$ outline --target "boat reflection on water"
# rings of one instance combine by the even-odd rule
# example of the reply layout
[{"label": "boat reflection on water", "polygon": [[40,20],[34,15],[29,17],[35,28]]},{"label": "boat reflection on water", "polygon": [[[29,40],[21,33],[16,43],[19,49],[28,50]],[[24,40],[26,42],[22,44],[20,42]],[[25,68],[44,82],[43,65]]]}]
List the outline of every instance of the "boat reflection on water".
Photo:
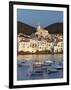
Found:
[{"label": "boat reflection on water", "polygon": [[48,58],[44,58],[43,60],[34,59],[32,60],[28,60],[22,59],[24,60],[18,60],[17,67],[18,68],[17,71],[17,80],[27,80],[42,79],[47,79],[58,78],[62,78],[63,76],[63,57],[61,54],[59,59],[59,55],[58,58],[55,54],[54,58],[51,58],[51,54],[50,56],[47,55]]}]

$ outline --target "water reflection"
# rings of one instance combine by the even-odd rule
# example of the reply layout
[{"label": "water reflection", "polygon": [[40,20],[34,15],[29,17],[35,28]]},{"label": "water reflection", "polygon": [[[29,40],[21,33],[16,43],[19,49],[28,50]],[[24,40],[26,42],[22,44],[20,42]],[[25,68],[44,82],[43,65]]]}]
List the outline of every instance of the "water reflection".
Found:
[{"label": "water reflection", "polygon": [[27,80],[42,79],[47,79],[58,78],[62,78],[63,76],[63,55],[61,54],[50,55],[49,53],[49,55],[45,54],[46,55],[20,55],[18,56],[17,71],[17,80]]}]

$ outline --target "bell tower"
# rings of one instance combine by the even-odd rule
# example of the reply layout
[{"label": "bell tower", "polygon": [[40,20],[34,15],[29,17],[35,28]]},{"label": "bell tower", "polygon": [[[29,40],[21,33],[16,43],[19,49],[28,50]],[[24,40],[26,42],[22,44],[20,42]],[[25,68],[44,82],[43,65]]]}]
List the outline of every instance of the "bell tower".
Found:
[{"label": "bell tower", "polygon": [[37,31],[41,29],[40,24],[40,22],[37,27]]},{"label": "bell tower", "polygon": [[37,28],[38,31],[40,29],[40,25],[38,25]]}]

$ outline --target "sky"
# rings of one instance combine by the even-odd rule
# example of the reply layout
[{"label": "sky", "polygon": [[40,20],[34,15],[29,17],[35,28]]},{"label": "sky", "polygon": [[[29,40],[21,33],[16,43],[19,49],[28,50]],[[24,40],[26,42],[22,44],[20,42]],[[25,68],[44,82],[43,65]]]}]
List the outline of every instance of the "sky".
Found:
[{"label": "sky", "polygon": [[63,22],[63,11],[53,11],[43,10],[39,10],[25,9],[17,9],[17,21],[19,21],[32,26],[34,27],[38,27],[36,26],[39,25],[42,27],[45,27],[51,24],[58,22]]}]

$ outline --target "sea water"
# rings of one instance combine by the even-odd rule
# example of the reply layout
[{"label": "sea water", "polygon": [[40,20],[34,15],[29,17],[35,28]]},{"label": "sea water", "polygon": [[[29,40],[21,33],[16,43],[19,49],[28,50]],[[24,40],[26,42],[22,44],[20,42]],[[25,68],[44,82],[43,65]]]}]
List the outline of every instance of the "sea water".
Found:
[{"label": "sea water", "polygon": [[[18,56],[17,65],[17,80],[29,80],[44,79],[50,79],[63,78],[63,56],[62,54],[53,54],[55,55],[49,54],[44,54],[36,55],[32,54],[34,55],[20,55]],[[58,66],[61,66],[62,68],[61,69],[57,69]],[[56,69],[55,67],[56,65]]]}]

